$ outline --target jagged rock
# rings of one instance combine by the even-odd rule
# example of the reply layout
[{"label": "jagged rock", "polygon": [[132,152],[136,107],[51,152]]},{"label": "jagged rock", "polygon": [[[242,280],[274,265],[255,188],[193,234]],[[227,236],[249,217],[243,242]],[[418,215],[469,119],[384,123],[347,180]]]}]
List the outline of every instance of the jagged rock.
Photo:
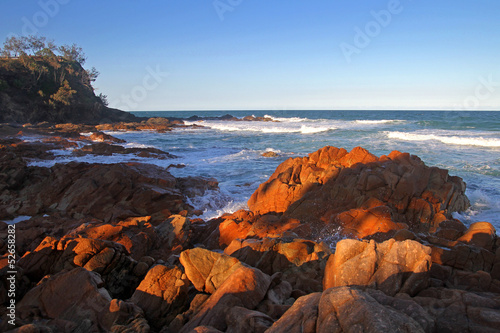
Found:
[{"label": "jagged rock", "polygon": [[266,294],[272,278],[257,269],[243,266],[234,271],[214,293],[210,297],[202,306],[198,313],[182,328],[181,333],[187,333],[199,326],[211,326],[222,331],[227,329],[226,317],[231,308],[235,306],[245,307],[250,310],[254,309],[262,300]]},{"label": "jagged rock", "polygon": [[236,258],[223,254],[200,248],[195,248],[193,249],[183,251],[180,256],[180,261],[184,268],[188,279],[192,282],[196,289],[202,292],[213,293],[218,289],[231,274],[243,266],[243,264]]},{"label": "jagged rock", "polygon": [[266,331],[274,322],[272,318],[263,313],[256,311],[250,310],[243,307],[235,306],[229,310],[226,318],[227,328],[226,333],[232,333],[249,332],[262,333]]},{"label": "jagged rock", "polygon": [[72,269],[76,267],[84,267],[85,269],[99,273],[102,277],[108,291],[115,297],[119,297],[128,298],[143,277],[134,275],[134,268],[138,263],[128,256],[126,249],[121,245],[113,242],[87,238],[63,239],[59,240],[51,237],[46,237],[33,252],[28,252],[18,261],[18,265],[23,269],[25,275],[33,282],[38,282],[43,276],[56,273],[66,269]]},{"label": "jagged rock", "polygon": [[[406,223],[412,230],[425,231],[450,217],[452,212],[465,210],[470,203],[465,195],[465,183],[458,177],[451,177],[446,170],[426,166],[418,157],[394,151],[387,156],[377,157],[360,147],[354,148],[351,152],[333,147],[325,147],[305,157],[289,159],[281,164],[267,181],[261,185],[248,202],[249,209],[256,214],[283,213],[285,217],[294,218],[304,222],[317,223],[321,221],[328,224],[341,224],[346,227],[345,219],[338,222],[340,213],[353,209],[372,209],[379,206],[388,206],[392,221]],[[361,221],[355,215],[353,221]],[[386,224],[383,232],[390,226]]]},{"label": "jagged rock", "polygon": [[152,327],[158,330],[164,326],[169,324],[177,315],[183,311],[187,304],[189,282],[181,270],[177,267],[170,268],[162,265],[155,265],[147,274],[135,291],[130,300],[130,301],[138,306],[144,311],[146,318]]},{"label": "jagged rock", "polygon": [[[64,271],[44,279],[38,285],[28,292],[18,304],[17,309],[20,320],[26,322],[30,322],[40,317],[44,318],[49,321],[47,326],[52,326],[58,331],[99,331],[112,330],[114,326],[126,327],[131,323],[135,328],[142,327],[142,332],[148,332],[149,328],[142,316],[142,310],[130,303],[112,299],[108,292],[104,289],[99,274],[90,272],[83,268],[76,268],[68,272]],[[132,321],[142,318],[141,324]]]},{"label": "jagged rock", "polygon": [[364,242],[353,240],[341,240],[337,245],[335,254],[329,257],[325,271],[325,275],[323,283],[324,289],[341,286],[356,286],[360,287],[378,289],[391,296],[401,292],[414,295],[430,285],[431,249],[417,242],[409,240],[400,242],[389,240],[383,243],[369,242]]},{"label": "jagged rock", "polygon": [[284,280],[291,284],[294,289],[300,289],[306,292],[322,291],[322,280],[324,272],[324,266],[328,257],[331,252],[326,244],[302,239],[287,240],[266,238],[260,239],[235,240],[225,249],[225,253],[235,257],[243,262],[252,266],[258,268],[267,274],[272,275],[278,272],[282,272]]},{"label": "jagged rock", "polygon": [[380,304],[372,297],[368,294],[356,289],[347,287],[339,287],[326,290],[322,295],[318,305],[318,316],[316,332],[339,332],[346,331],[350,332],[359,331],[363,332],[367,331],[372,332],[424,332],[418,323],[410,317],[400,312],[391,309]]},{"label": "jagged rock", "polygon": [[318,305],[322,295],[322,293],[313,293],[306,296],[300,297],[293,305],[278,321],[276,321],[266,333],[278,333],[282,332],[295,333],[316,333],[316,324],[318,317]]}]

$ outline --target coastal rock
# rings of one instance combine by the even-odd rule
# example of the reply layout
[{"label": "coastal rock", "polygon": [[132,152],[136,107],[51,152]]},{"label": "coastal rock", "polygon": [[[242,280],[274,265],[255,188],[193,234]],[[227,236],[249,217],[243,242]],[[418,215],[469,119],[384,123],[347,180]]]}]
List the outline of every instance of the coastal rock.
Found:
[{"label": "coastal rock", "polygon": [[115,143],[125,143],[126,141],[101,132],[92,132],[92,133],[89,137],[89,139],[96,142]]},{"label": "coastal rock", "polygon": [[485,222],[478,222],[471,224],[467,231],[459,238],[456,240],[473,246],[483,248],[487,250],[492,251],[496,241],[497,237],[496,230],[491,223]]},{"label": "coastal rock", "polygon": [[279,157],[279,154],[275,152],[271,151],[269,151],[262,153],[261,156],[266,157],[272,158],[277,157]]},{"label": "coastal rock", "polygon": [[162,242],[162,246],[167,246],[165,247],[171,248],[174,246],[179,245],[183,247],[187,246],[192,232],[190,219],[180,215],[172,215],[166,220],[159,224],[155,229],[156,233]]},{"label": "coastal rock", "polygon": [[339,287],[326,290],[322,295],[319,301],[318,308],[318,316],[316,332],[332,332],[353,331],[355,330],[363,332],[367,331],[382,332],[424,332],[417,322],[403,313],[395,311],[380,304],[368,294],[357,289],[346,287]]},{"label": "coastal rock", "polygon": [[158,239],[155,229],[150,222],[152,217],[148,216],[147,217],[131,218],[111,224],[109,223],[85,223],[74,229],[65,236],[70,237],[76,237],[78,236],[86,238],[112,241],[123,245],[133,259],[138,260],[147,254],[153,249],[159,246]]},{"label": "coastal rock", "polygon": [[[142,315],[142,310],[130,303],[112,299],[108,292],[104,289],[99,274],[90,272],[83,268],[76,268],[70,271],[64,271],[44,279],[38,285],[28,292],[18,304],[17,308],[19,317],[22,322],[32,322],[41,317],[48,321],[48,326],[52,326],[58,331],[111,331],[116,325],[125,328],[132,326],[136,328],[143,327],[139,331],[146,332],[150,330]],[[132,320],[143,319],[135,322]]]},{"label": "coastal rock", "polygon": [[270,275],[277,273],[282,273],[282,279],[291,285],[295,289],[302,290],[307,293],[322,290],[322,282],[326,260],[331,252],[325,244],[302,239],[286,240],[264,238],[260,239],[235,240],[225,249],[225,253],[229,254],[234,257],[249,265],[257,268]]},{"label": "coastal rock", "polygon": [[353,331],[380,332],[493,332],[497,329],[500,318],[498,312],[500,298],[497,294],[485,293],[475,293],[459,290],[440,288],[429,288],[412,297],[406,294],[398,294],[394,296],[390,296],[378,290],[369,289],[361,290],[355,287],[344,286],[331,288],[319,293],[315,293],[298,298],[294,305],[266,332],[349,332]]},{"label": "coastal rock", "polygon": [[323,283],[324,289],[341,286],[355,286],[380,290],[387,294],[393,296],[399,293],[406,293],[410,295],[415,295],[420,291],[428,287],[430,283],[431,249],[417,242],[409,240],[398,242],[391,240],[379,244],[373,241],[367,242],[346,239],[337,243],[335,254],[330,256],[325,269],[325,274]]},{"label": "coastal rock", "polygon": [[285,312],[283,316],[271,326],[266,333],[278,333],[282,332],[295,333],[316,333],[316,324],[318,317],[318,305],[322,295],[322,293],[314,293],[298,298],[289,310]]},{"label": "coastal rock", "polygon": [[[71,162],[67,164],[57,164],[51,168],[25,167],[14,173],[9,174],[8,187],[2,194],[2,199],[0,203],[0,217],[16,215],[30,215],[59,213],[76,219],[88,216],[109,222],[134,216],[154,215],[167,210],[174,213],[190,208],[185,202],[185,198],[177,187],[177,180],[172,175],[162,168],[151,165],[130,163],[126,164],[92,164]],[[22,182],[18,179],[22,176]]]},{"label": "coastal rock", "polygon": [[265,314],[260,312],[247,309],[243,307],[235,306],[229,310],[226,318],[227,328],[226,333],[233,333],[248,332],[263,333],[274,323],[273,319]]},{"label": "coastal rock", "polygon": [[64,270],[82,267],[86,269],[100,274],[105,284],[107,290],[115,297],[125,298],[129,298],[143,277],[134,274],[134,270],[138,263],[129,256],[126,250],[122,245],[113,242],[96,239],[80,238],[62,238],[61,240],[51,237],[46,237],[34,251],[28,252],[18,261],[18,265],[22,268],[25,275],[32,281],[36,283],[45,275],[54,274]]},{"label": "coastal rock", "polygon": [[198,313],[181,329],[180,333],[187,333],[199,326],[210,326],[225,332],[227,328],[226,317],[232,307],[237,306],[244,307],[250,310],[254,309],[262,300],[265,296],[271,282],[271,278],[257,269],[243,266],[233,272],[204,303]]},{"label": "coastal rock", "polygon": [[[310,223],[322,223],[339,225],[343,220],[345,225],[346,218],[339,220],[339,214],[354,209],[373,209],[379,206],[386,206],[393,222],[405,222],[414,231],[426,231],[450,217],[452,212],[465,210],[470,203],[465,195],[465,183],[458,177],[449,176],[447,171],[434,167],[428,167],[416,156],[395,151],[388,155],[379,158],[360,147],[355,148],[349,153],[344,149],[325,147],[304,158],[291,158],[281,164],[267,181],[259,186],[248,202],[249,209],[256,214],[282,213],[287,217]],[[381,230],[391,229],[395,225],[389,225],[385,221]],[[353,217],[355,224],[360,220]]]},{"label": "coastal rock", "polygon": [[130,300],[133,303],[140,307],[144,312],[146,318],[152,327],[159,330],[164,326],[169,324],[179,313],[182,313],[187,304],[189,282],[181,270],[177,267],[170,268],[162,265],[155,265],[147,274],[135,291]]},{"label": "coastal rock", "polygon": [[180,262],[184,267],[187,277],[193,284],[198,291],[210,293],[214,293],[224,282],[231,274],[243,266],[241,262],[237,259],[227,255],[200,248],[195,248],[193,249],[183,251],[180,256]]},{"label": "coastal rock", "polygon": [[90,154],[95,155],[110,156],[114,154],[133,154],[139,157],[153,158],[158,159],[169,159],[177,157],[161,150],[154,148],[150,147],[146,148],[128,148],[118,145],[111,144],[103,142],[99,142],[88,145],[78,149],[73,150],[73,154],[77,156],[82,156]]}]

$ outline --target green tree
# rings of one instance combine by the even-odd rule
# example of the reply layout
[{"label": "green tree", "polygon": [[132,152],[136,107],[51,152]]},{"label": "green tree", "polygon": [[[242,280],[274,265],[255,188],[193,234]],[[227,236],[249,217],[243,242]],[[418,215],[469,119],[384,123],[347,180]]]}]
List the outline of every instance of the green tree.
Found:
[{"label": "green tree", "polygon": [[4,43],[2,54],[3,56],[8,57],[17,57],[23,54],[26,54],[28,49],[28,42],[27,44],[28,38],[26,37],[20,37],[18,38],[14,36],[7,38],[7,39]]},{"label": "green tree", "polygon": [[49,105],[50,103],[53,107],[54,106],[58,103],[64,104],[65,105],[69,105],[71,101],[72,96],[77,92],[71,88],[68,81],[64,80],[63,84],[61,85],[56,93],[50,96],[50,98]]},{"label": "green tree", "polygon": [[99,73],[95,67],[92,67],[90,70],[86,70],[86,72],[90,81],[93,82],[95,82],[100,73]]},{"label": "green tree", "polygon": [[75,44],[74,44],[70,46],[68,45],[64,45],[59,47],[59,52],[61,53],[62,57],[68,61],[75,61],[79,63],[83,66],[86,61],[86,56],[84,52],[83,53],[83,49]]},{"label": "green tree", "polygon": [[30,53],[33,55],[38,55],[42,50],[46,48],[46,37],[41,37],[30,35],[32,36],[27,37],[26,39],[26,43],[27,49],[32,52]]}]

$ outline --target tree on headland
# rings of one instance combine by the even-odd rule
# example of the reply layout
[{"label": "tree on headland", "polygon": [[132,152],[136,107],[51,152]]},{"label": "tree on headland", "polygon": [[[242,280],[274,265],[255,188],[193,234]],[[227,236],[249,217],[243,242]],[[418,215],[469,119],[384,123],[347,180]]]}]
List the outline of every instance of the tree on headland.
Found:
[{"label": "tree on headland", "polygon": [[9,38],[4,42],[3,50],[2,48],[1,52],[2,56],[10,58],[13,57],[17,57],[21,55],[26,53],[27,49],[27,37],[25,37],[17,38],[13,36]]},{"label": "tree on headland", "polygon": [[84,51],[83,53],[83,49],[75,44],[71,45],[72,46],[64,45],[60,46],[58,49],[62,56],[62,57],[68,61],[75,61],[79,63],[83,66],[86,61],[86,57]]},{"label": "tree on headland", "polygon": [[[44,100],[44,103],[52,108],[57,108],[70,105],[79,91],[95,91],[91,83],[96,81],[99,73],[95,67],[88,69],[83,68],[87,58],[81,47],[76,44],[59,46],[53,41],[41,36],[24,36],[18,37],[14,36],[6,39],[0,51],[0,55],[4,58],[0,63],[0,70],[12,71],[19,74],[18,79],[9,80],[9,85]],[[102,105],[107,106],[106,95],[95,96],[93,93],[85,95],[88,101],[93,100]]]}]

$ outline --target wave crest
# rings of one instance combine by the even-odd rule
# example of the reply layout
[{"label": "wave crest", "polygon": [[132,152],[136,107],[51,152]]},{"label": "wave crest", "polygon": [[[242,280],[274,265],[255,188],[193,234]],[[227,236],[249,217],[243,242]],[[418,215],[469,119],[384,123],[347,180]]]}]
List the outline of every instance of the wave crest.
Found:
[{"label": "wave crest", "polygon": [[415,133],[395,132],[386,132],[388,138],[393,139],[397,139],[407,141],[431,141],[429,140],[438,141],[446,144],[459,145],[475,146],[490,147],[500,147],[500,139],[492,138],[472,137],[447,136],[432,134],[419,134]]}]

